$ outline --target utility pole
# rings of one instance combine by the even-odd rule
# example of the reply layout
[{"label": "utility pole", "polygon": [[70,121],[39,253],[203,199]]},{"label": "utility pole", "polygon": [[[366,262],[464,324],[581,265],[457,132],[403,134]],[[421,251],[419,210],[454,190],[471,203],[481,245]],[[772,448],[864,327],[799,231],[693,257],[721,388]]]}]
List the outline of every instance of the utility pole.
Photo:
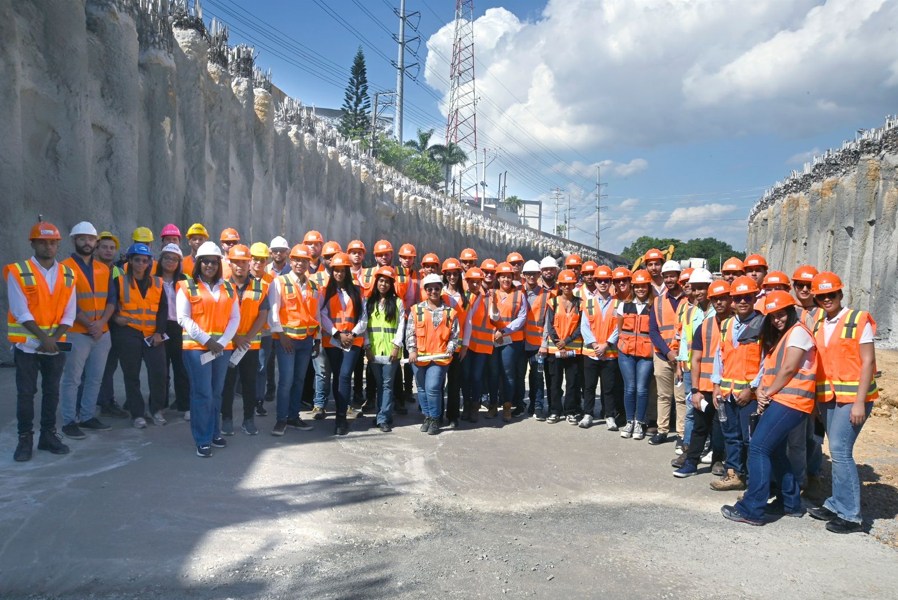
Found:
[{"label": "utility pole", "polygon": [[600,251],[600,232],[602,231],[601,224],[601,211],[605,209],[601,204],[601,197],[602,199],[601,189],[603,185],[607,186],[607,183],[602,185],[600,178],[600,171],[601,167],[597,165],[596,188],[596,250]]},{"label": "utility pole", "polygon": [[[418,67],[418,62],[405,66],[405,55],[408,44],[421,41],[419,36],[406,40],[406,24],[413,31],[417,32],[417,22],[413,24],[408,20],[417,16],[420,21],[420,12],[416,11],[412,13],[406,14],[406,0],[400,0],[400,7],[397,12],[394,8],[394,12],[399,18],[399,34],[392,36],[398,45],[398,59],[393,65],[397,70],[396,115],[394,126],[394,136],[401,145],[403,140],[404,81],[407,70]],[[411,54],[417,57],[417,48]]]},{"label": "utility pole", "polygon": [[555,210],[553,224],[553,230],[552,234],[557,236],[559,232],[557,227],[558,215],[559,207],[561,203],[562,195],[559,188],[556,187],[553,193],[553,201],[555,206]]},{"label": "utility pole", "polygon": [[474,19],[473,0],[456,0],[453,51],[449,77],[450,89],[450,98],[446,129],[446,143],[454,143],[462,148],[473,160],[473,164],[457,166],[458,188],[458,200],[462,201],[463,197],[472,195],[477,201],[478,187],[477,170],[478,152],[476,118],[476,108],[477,102],[475,74],[474,37]]},{"label": "utility pole", "polygon": [[570,223],[571,199],[571,195],[568,191],[568,200],[566,220],[565,229],[565,237],[569,240],[571,239],[570,228],[571,230]]},{"label": "utility pole", "polygon": [[[374,158],[377,138],[378,122],[379,109],[386,108],[395,105],[396,92],[392,91],[384,91],[380,92],[375,92],[374,97],[373,109],[371,121],[371,154]],[[382,102],[380,99],[381,97],[387,97]]]}]

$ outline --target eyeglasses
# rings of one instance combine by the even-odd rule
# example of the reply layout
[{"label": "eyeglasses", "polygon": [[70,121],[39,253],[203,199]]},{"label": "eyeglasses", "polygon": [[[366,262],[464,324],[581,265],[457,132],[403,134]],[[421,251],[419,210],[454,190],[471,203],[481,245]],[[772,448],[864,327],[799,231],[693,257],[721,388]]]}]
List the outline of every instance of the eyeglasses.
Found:
[{"label": "eyeglasses", "polygon": [[830,300],[834,299],[838,296],[838,292],[830,292],[823,294],[817,294],[815,297],[816,300]]},{"label": "eyeglasses", "polygon": [[600,283],[609,284],[611,283],[611,279],[603,278],[599,279],[595,279],[596,283]]},{"label": "eyeglasses", "polygon": [[279,254],[287,253],[288,251],[289,250],[285,248],[283,249],[277,249],[271,248],[270,250],[272,253]]},{"label": "eyeglasses", "polygon": [[217,265],[218,263],[218,259],[214,258],[202,258],[198,260],[201,265]]},{"label": "eyeglasses", "polygon": [[135,256],[131,257],[130,261],[136,264],[148,264],[150,261],[149,257]]},{"label": "eyeglasses", "polygon": [[746,303],[750,304],[754,303],[755,299],[756,299],[754,295],[739,295],[737,296],[732,296],[732,301],[737,304],[740,303]]},{"label": "eyeglasses", "polygon": [[162,261],[173,262],[178,262],[180,259],[177,255],[165,253],[161,258]]},{"label": "eyeglasses", "polygon": [[811,284],[807,282],[793,281],[793,285],[795,289],[804,288],[811,288]]}]

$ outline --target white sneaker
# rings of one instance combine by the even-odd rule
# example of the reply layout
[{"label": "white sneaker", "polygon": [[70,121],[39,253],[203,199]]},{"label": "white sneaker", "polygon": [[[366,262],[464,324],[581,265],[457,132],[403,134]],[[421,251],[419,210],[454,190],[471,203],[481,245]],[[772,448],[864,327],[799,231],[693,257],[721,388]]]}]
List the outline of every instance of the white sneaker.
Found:
[{"label": "white sneaker", "polygon": [[645,435],[645,428],[644,424],[640,422],[636,422],[633,432],[633,439],[640,440],[644,439]]},{"label": "white sneaker", "polygon": [[134,428],[142,429],[146,429],[147,428],[147,424],[146,420],[142,417],[137,417],[139,418],[135,418],[132,422]]},{"label": "white sneaker", "polygon": [[189,422],[190,420],[190,412],[189,410],[184,412],[184,420]]},{"label": "white sneaker", "polygon": [[593,421],[592,415],[587,414],[583,416],[583,417],[578,424],[580,428],[588,428],[592,425]]},{"label": "white sneaker", "polygon": [[606,425],[607,431],[618,431],[618,427],[616,423],[615,419],[607,419],[606,421]]},{"label": "white sneaker", "polygon": [[708,453],[704,455],[701,459],[701,463],[704,464],[712,464],[712,459],[713,451],[709,451]]},{"label": "white sneaker", "polygon": [[578,422],[575,415],[568,415],[566,419],[569,424],[576,425],[578,424]]},{"label": "white sneaker", "polygon": [[620,431],[620,437],[626,439],[632,438],[635,426],[635,421],[629,421]]},{"label": "white sneaker", "polygon": [[163,415],[161,411],[150,415],[150,417],[156,426],[163,426],[167,424],[167,422]]}]

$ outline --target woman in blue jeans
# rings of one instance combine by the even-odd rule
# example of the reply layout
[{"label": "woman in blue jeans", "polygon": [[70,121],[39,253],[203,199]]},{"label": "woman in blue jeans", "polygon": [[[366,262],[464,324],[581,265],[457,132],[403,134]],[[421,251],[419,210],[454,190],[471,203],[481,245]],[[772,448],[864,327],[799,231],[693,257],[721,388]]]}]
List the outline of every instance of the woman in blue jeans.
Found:
[{"label": "woman in blue jeans", "polygon": [[463,419],[478,423],[481,403],[481,394],[484,387],[484,378],[493,403],[497,402],[498,392],[498,377],[490,377],[486,368],[493,351],[493,329],[489,321],[489,295],[481,286],[484,276],[483,270],[472,266],[465,275],[465,281],[468,288],[469,305],[466,316],[467,326],[463,328],[467,337],[462,343],[467,346],[468,350],[462,362],[462,371],[464,404]]},{"label": "woman in blue jeans", "polygon": [[[490,290],[490,319],[495,328],[494,338],[495,346],[491,359],[490,368],[492,372],[499,374],[501,385],[501,400],[503,404],[503,422],[511,422],[513,406],[523,401],[523,380],[518,377],[521,364],[525,361],[524,342],[528,303],[526,294],[522,287],[514,287],[514,269],[510,263],[504,262],[497,266],[497,288]],[[496,417],[496,410],[491,403],[487,418]]]},{"label": "woman in blue jeans", "polygon": [[375,286],[367,301],[368,325],[365,335],[365,352],[376,384],[376,403],[377,413],[375,424],[383,432],[390,432],[393,419],[393,384],[403,347],[406,317],[402,300],[395,294],[395,272],[391,266],[381,266],[375,273]]},{"label": "woman in blue jeans", "polygon": [[[799,320],[795,299],[787,292],[778,290],[770,293],[763,300],[763,311],[766,315],[761,330],[763,359],[761,372],[753,384],[757,386],[759,422],[750,439],[748,457],[749,485],[743,497],[735,506],[724,505],[721,510],[724,517],[730,520],[754,525],[763,525],[765,514],[801,517],[805,512],[801,502],[799,484],[794,475],[787,453],[787,443],[790,432],[797,427],[804,429],[804,420],[814,409],[816,390],[817,358],[816,344],[811,333]],[[777,484],[778,498],[768,505],[771,481]]]},{"label": "woman in blue jeans", "polygon": [[645,436],[645,417],[648,405],[648,393],[654,369],[653,360],[653,348],[649,333],[649,320],[654,299],[650,274],[644,270],[637,270],[631,277],[633,297],[630,301],[622,302],[617,307],[619,338],[618,344],[619,352],[618,364],[624,383],[624,402],[627,419],[627,423],[620,431],[621,438],[642,440]]}]

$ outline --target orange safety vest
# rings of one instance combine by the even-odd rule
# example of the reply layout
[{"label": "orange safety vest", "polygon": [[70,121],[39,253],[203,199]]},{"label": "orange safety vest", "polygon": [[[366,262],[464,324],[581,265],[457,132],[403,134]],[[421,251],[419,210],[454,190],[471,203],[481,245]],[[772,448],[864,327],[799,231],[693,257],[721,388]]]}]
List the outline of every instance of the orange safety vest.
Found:
[{"label": "orange safety vest", "polygon": [[404,267],[400,266],[395,269],[396,275],[395,289],[397,296],[405,302],[405,296],[410,286],[413,286],[415,293],[414,301],[416,305],[420,300],[420,293],[417,273],[412,269],[407,269]]},{"label": "orange safety vest", "polygon": [[[269,284],[262,279],[252,277],[247,287],[241,296],[237,293],[237,300],[240,307],[240,320],[236,335],[247,335],[258,316],[261,303],[268,296]],[[263,327],[250,342],[250,350],[259,350],[261,345]],[[232,341],[225,349],[232,350],[236,349]],[[231,282],[236,292],[238,287]]]},{"label": "orange safety vest", "polygon": [[192,278],[195,264],[195,260],[192,255],[188,255],[182,259],[182,273],[186,274],[187,276]]},{"label": "orange safety vest", "polygon": [[[460,330],[459,335],[463,334],[463,326],[462,324],[466,322],[467,311],[470,306],[469,300],[467,296],[467,292],[461,292],[464,296],[463,301],[458,300],[448,292],[444,289],[441,295],[444,303],[448,305],[454,310],[459,323]],[[461,349],[461,343],[456,348],[455,352],[458,353]],[[463,302],[468,305],[466,307]]]},{"label": "orange safety vest", "polygon": [[146,338],[158,332],[156,325],[157,315],[161,298],[164,292],[162,280],[159,276],[150,275],[151,279],[145,297],[141,295],[136,282],[131,276],[119,276],[119,314],[127,320],[128,326],[140,331]]},{"label": "orange safety vest", "polygon": [[479,294],[470,296],[471,326],[471,333],[469,343],[469,351],[481,354],[492,354],[494,346],[494,328],[491,326],[487,306],[488,300],[488,296],[484,294]]},{"label": "orange safety vest", "polygon": [[[511,292],[506,293],[500,290],[497,291],[497,300],[499,315],[498,321],[493,321],[493,325],[499,326],[501,328],[507,328],[516,317],[521,307],[522,297],[523,293],[520,288],[516,288]],[[525,332],[523,327],[517,331],[510,334],[512,342],[519,341],[523,341]],[[511,301],[507,300],[511,297]]]},{"label": "orange safety vest", "polygon": [[648,358],[652,356],[653,347],[649,333],[649,325],[650,315],[648,311],[642,314],[636,312],[635,302],[625,302],[623,310],[623,320],[619,334],[618,346],[619,352],[636,357]]},{"label": "orange safety vest", "polygon": [[[551,299],[551,306],[554,312],[553,327],[558,338],[561,342],[580,330],[581,308],[581,302],[575,296],[570,311],[564,307],[564,303],[559,303],[559,298],[555,297]],[[583,342],[582,337],[573,341],[570,345],[565,347],[564,351],[572,350],[578,355],[582,354],[583,348]],[[553,354],[559,351],[553,339],[550,336],[547,340],[548,351]]]},{"label": "orange safety vest", "polygon": [[[218,300],[217,301],[205,284],[200,285],[193,279],[178,281],[178,285],[190,302],[191,308],[191,317],[203,332],[216,339],[223,335],[229,321],[233,304],[236,300],[236,293],[229,281],[223,281],[221,286]],[[184,330],[182,348],[186,350],[207,350],[206,346],[189,337],[188,333]]]},{"label": "orange safety vest", "polygon": [[[749,388],[751,383],[760,371],[761,367],[761,344],[760,339],[754,342],[740,343],[737,348],[733,343],[733,325],[735,317],[730,316],[720,324],[720,348],[723,371],[721,378],[720,388],[724,395],[733,394],[734,396]],[[752,394],[752,399],[756,396]]]},{"label": "orange safety vest", "polygon": [[[583,303],[582,311],[586,314],[590,329],[599,344],[605,344],[614,331],[617,326],[617,316],[614,311],[616,303],[612,298],[610,314],[605,316],[593,297],[591,297]],[[616,347],[609,346],[603,356],[607,359],[613,359],[618,357],[619,353]],[[590,346],[583,345],[583,354],[586,356],[595,357],[596,353]]]},{"label": "orange safety vest", "polygon": [[[817,402],[854,403],[858,392],[861,372],[860,338],[868,321],[876,334],[876,324],[871,315],[865,311],[849,310],[839,318],[827,344],[822,321],[818,321],[815,336],[819,355],[818,364]],[[865,402],[872,402],[880,397],[875,377],[871,382]]]},{"label": "orange safety vest", "polygon": [[[330,318],[334,326],[338,332],[343,332],[352,330],[358,322],[359,316],[357,315],[352,302],[348,302],[344,310],[338,293],[331,297],[327,306]],[[324,347],[340,347],[331,342],[332,337],[328,331],[324,341]],[[363,336],[357,336],[353,341],[353,346],[362,347],[364,344]]]},{"label": "orange safety vest", "polygon": [[715,315],[707,318],[703,321],[702,334],[702,339],[703,345],[702,356],[699,363],[699,372],[698,377],[693,373],[692,385],[703,392],[714,392],[714,385],[711,379],[713,375],[715,358],[718,350],[720,339],[720,323]]},{"label": "orange safety vest", "polygon": [[360,287],[363,298],[369,297],[373,291],[376,279],[375,274],[379,267],[370,267],[362,269],[361,274],[360,281],[354,282]]},{"label": "orange safety vest", "polygon": [[[801,412],[809,414],[813,411],[816,394],[817,362],[817,352],[812,352],[814,358],[810,365],[807,369],[801,367],[784,387],[773,396],[772,400]],[[784,362],[788,339],[797,328],[803,328],[810,336],[810,332],[802,323],[796,323],[780,340],[772,353],[764,357],[761,385],[765,387],[770,386],[774,381]]]},{"label": "orange safety vest", "polygon": [[[72,256],[60,262],[73,270],[76,274],[76,295],[79,312],[84,313],[91,321],[98,321],[105,311],[107,300],[109,281],[109,267],[97,260],[91,260],[92,265],[94,289],[92,289],[86,276],[78,263]],[[87,328],[76,321],[67,332],[87,334]],[[102,332],[108,331],[108,325],[104,325]]]},{"label": "orange safety vest", "polygon": [[[671,351],[676,353],[679,348],[679,342],[676,338],[678,323],[679,324],[678,313],[671,305],[669,298],[669,292],[667,290],[655,300],[653,308],[658,329],[660,335]],[[681,298],[678,308],[683,302],[685,298]]]},{"label": "orange safety vest", "polygon": [[[308,280],[305,285],[306,297],[303,296],[301,287],[297,286],[289,275],[284,275],[279,277],[281,288],[279,289],[281,301],[279,309],[279,319],[282,325],[283,332],[287,337],[300,340],[317,335],[320,325],[315,318],[318,311],[318,302],[317,293],[319,289],[315,283]],[[273,336],[280,336],[276,332]]]},{"label": "orange safety vest", "polygon": [[[54,290],[50,291],[46,281],[32,260],[7,265],[3,272],[5,281],[11,272],[16,279],[25,296],[29,311],[34,319],[35,324],[49,336],[60,324],[67,305],[76,288],[76,274],[71,268],[61,263],[57,263],[58,270]],[[12,343],[25,343],[30,339],[37,339],[34,335],[17,322],[10,311],[8,311],[8,340]],[[57,341],[66,341],[64,335]]]},{"label": "orange safety vest", "polygon": [[[451,337],[452,323],[457,317],[454,310],[447,305],[443,306],[444,315],[439,325],[435,327],[433,323],[431,310],[425,308],[425,302],[416,305],[412,316],[415,328],[417,354],[425,356],[432,356],[446,353],[447,347]],[[416,366],[424,366],[431,362],[440,365],[448,365],[451,361],[451,356],[449,358],[431,361],[416,361]]]},{"label": "orange safety vest", "polygon": [[557,296],[557,290],[549,290],[539,285],[539,292],[534,296],[533,301],[529,303],[525,328],[525,339],[527,343],[538,348],[541,346],[543,338],[546,314],[548,309],[548,301]]},{"label": "orange safety vest", "polygon": [[806,309],[801,307],[796,307],[798,317],[799,321],[812,332],[816,331],[817,325],[825,318],[825,311],[819,307],[814,307],[810,309]]}]

